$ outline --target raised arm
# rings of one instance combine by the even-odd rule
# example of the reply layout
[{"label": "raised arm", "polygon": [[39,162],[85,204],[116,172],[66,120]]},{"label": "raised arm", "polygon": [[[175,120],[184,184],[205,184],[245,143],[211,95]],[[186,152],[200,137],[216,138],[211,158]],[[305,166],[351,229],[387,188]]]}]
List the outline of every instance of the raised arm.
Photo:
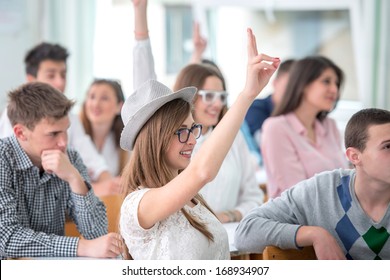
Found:
[{"label": "raised arm", "polygon": [[193,35],[192,37],[194,48],[191,58],[190,63],[201,63],[203,56],[203,54],[207,46],[207,40],[203,37],[201,36],[200,31],[200,27],[198,22],[195,22],[193,26]]},{"label": "raised arm", "polygon": [[151,227],[157,222],[165,218],[179,210],[194,197],[205,184],[215,178],[217,173],[239,130],[247,110],[254,99],[266,85],[272,75],[278,67],[280,60],[264,54],[258,54],[256,44],[256,40],[251,29],[247,29],[248,43],[248,59],[246,83],[243,91],[239,94],[238,98],[212,133],[210,137],[202,146],[199,151],[194,157],[188,167],[169,183],[160,188],[152,189],[146,193],[140,203],[138,214],[140,219],[145,227]]},{"label": "raised arm", "polygon": [[154,66],[154,60],[151,47],[147,19],[147,0],[133,0],[134,14],[134,31],[135,41],[133,51],[133,88],[136,89],[142,84],[146,81],[150,79],[157,79]]}]

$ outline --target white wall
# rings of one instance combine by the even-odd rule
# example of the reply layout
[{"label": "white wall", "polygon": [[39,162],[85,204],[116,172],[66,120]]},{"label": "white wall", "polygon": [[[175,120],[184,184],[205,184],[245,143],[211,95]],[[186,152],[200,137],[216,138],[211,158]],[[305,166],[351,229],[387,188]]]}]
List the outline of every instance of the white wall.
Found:
[{"label": "white wall", "polygon": [[2,0],[0,3],[0,86],[0,112],[4,109],[6,105],[7,95],[8,91],[16,87],[25,81],[24,68],[23,62],[25,53],[31,46],[35,42],[40,39],[41,35],[40,30],[40,21],[41,1],[17,0]]}]

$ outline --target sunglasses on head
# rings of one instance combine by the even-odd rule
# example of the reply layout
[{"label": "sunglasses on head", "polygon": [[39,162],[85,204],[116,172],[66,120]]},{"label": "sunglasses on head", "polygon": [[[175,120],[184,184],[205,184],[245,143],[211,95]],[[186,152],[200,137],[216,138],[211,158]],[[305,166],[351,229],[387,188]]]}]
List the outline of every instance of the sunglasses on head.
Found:
[{"label": "sunglasses on head", "polygon": [[204,90],[200,90],[196,93],[198,93],[198,95],[202,96],[202,99],[205,104],[212,104],[219,98],[221,103],[224,105],[228,104],[227,103],[227,96],[228,96],[227,92],[223,91]]},{"label": "sunglasses on head", "polygon": [[180,143],[186,143],[188,140],[191,132],[194,136],[196,140],[197,139],[200,137],[202,129],[202,125],[200,124],[194,124],[190,129],[188,128],[181,128],[176,131],[175,134],[178,135],[178,139]]}]

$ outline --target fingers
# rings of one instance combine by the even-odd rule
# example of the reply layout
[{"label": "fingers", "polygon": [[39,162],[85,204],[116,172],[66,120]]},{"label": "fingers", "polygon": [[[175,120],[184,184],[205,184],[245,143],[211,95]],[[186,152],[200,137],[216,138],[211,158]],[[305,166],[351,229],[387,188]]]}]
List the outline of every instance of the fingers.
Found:
[{"label": "fingers", "polygon": [[194,38],[198,38],[200,37],[199,24],[198,22],[195,22],[193,28],[193,32]]},{"label": "fingers", "polygon": [[[265,66],[263,62],[262,65],[264,68],[276,70],[280,63],[280,59],[278,58],[272,57],[268,55],[264,54],[258,54],[256,38],[251,28],[247,28],[248,44],[248,57],[250,62],[253,58],[253,63],[258,63],[263,61],[267,61],[272,63]],[[272,67],[268,66],[272,64]]]},{"label": "fingers", "polygon": [[249,28],[247,29],[248,45],[248,58],[250,59],[258,55],[256,40],[256,39],[253,33],[251,28]]},{"label": "fingers", "polygon": [[110,233],[108,234],[109,240],[109,249],[108,256],[111,257],[116,257],[121,254],[121,253],[123,250],[123,240],[121,236],[117,233]]}]

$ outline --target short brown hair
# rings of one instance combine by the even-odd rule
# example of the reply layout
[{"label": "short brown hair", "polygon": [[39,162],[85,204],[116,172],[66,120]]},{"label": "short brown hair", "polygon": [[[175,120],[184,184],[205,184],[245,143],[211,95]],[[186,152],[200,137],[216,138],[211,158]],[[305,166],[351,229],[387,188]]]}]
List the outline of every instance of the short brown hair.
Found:
[{"label": "short brown hair", "polygon": [[30,129],[34,129],[35,125],[41,120],[45,118],[50,118],[58,120],[66,116],[69,112],[74,104],[74,101],[69,100],[64,94],[46,83],[36,82],[32,82],[23,85],[16,89],[9,92],[8,95],[8,104],[7,109],[8,117],[12,125],[19,123],[24,125]]},{"label": "short brown hair", "polygon": [[345,133],[345,148],[351,147],[355,148],[362,152],[366,148],[366,144],[369,138],[368,131],[369,127],[373,125],[378,125],[390,123],[390,111],[385,110],[376,108],[367,108],[359,111],[352,116],[348,122],[346,126]]}]

